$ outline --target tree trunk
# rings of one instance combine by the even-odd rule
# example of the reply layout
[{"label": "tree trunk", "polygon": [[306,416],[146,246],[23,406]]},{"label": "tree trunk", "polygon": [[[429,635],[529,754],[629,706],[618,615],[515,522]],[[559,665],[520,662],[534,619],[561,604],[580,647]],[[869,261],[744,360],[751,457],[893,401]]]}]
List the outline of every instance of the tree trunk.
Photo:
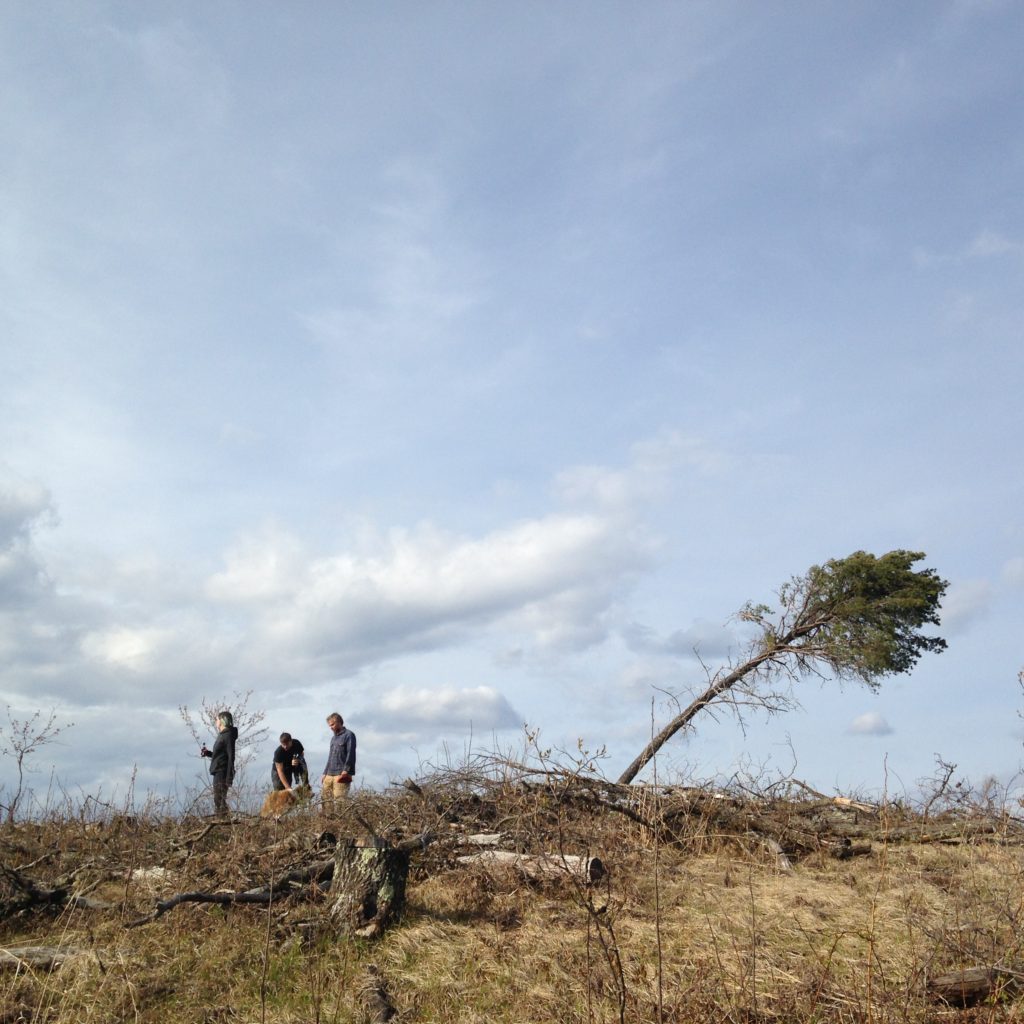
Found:
[{"label": "tree trunk", "polygon": [[629,785],[651,760],[664,743],[686,725],[701,711],[715,702],[725,693],[746,677],[766,664],[777,665],[784,662],[789,655],[801,656],[801,648],[792,646],[795,642],[815,633],[819,629],[827,624],[827,619],[815,619],[798,623],[783,636],[777,638],[768,646],[763,646],[759,652],[723,677],[713,679],[710,686],[685,709],[671,720],[650,742],[617,780],[619,785]]},{"label": "tree trunk", "polygon": [[362,846],[354,844],[338,845],[335,855],[335,865],[330,892],[331,903],[330,914],[340,934],[372,938],[378,937],[403,910],[409,863],[409,851],[379,846]]},{"label": "tree trunk", "polygon": [[765,652],[749,660],[724,677],[714,682],[682,712],[671,720],[647,745],[617,780],[618,784],[625,785],[632,783],[635,778],[653,758],[661,747],[700,712],[751,672],[775,656],[774,652]]}]

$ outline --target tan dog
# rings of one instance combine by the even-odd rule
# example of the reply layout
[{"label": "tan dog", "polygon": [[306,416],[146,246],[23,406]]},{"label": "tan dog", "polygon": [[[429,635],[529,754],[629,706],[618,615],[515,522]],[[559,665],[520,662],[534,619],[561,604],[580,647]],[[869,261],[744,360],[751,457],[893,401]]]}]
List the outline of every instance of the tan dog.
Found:
[{"label": "tan dog", "polygon": [[261,818],[279,818],[299,804],[308,801],[311,795],[311,789],[307,784],[291,790],[275,790],[268,794],[259,813]]}]

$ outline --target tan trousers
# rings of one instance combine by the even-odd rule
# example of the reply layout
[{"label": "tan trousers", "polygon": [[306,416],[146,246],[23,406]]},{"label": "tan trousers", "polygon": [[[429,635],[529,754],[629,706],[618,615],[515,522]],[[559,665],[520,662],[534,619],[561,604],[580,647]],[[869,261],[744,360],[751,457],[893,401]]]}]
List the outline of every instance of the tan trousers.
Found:
[{"label": "tan trousers", "polygon": [[351,782],[342,782],[335,776],[329,776],[324,779],[321,791],[323,810],[329,813],[334,810],[336,806],[340,801],[348,799]]}]

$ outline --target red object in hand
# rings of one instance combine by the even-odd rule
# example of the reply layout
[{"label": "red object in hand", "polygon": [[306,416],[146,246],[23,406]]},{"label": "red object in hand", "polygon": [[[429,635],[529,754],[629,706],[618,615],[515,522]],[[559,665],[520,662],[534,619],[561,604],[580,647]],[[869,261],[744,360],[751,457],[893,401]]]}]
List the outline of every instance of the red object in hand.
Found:
[{"label": "red object in hand", "polygon": [[351,783],[353,777],[346,771],[341,773],[338,777],[339,781],[343,783]]}]

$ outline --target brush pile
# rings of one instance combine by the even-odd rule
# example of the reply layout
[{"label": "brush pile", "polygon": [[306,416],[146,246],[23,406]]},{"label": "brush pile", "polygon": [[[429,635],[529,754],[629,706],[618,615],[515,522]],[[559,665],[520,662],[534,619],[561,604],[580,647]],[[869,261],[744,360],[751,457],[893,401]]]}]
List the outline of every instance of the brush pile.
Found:
[{"label": "brush pile", "polygon": [[286,1021],[390,1019],[530,1021],[932,1021],[1014,1011],[1024,968],[1024,824],[1005,809],[974,801],[935,801],[921,808],[825,795],[793,780],[760,792],[688,786],[621,786],[580,771],[503,764],[437,773],[381,793],[363,792],[332,820],[307,806],[275,822],[251,816],[220,820],[124,813],[29,822],[0,828],[0,1021],[241,1020]]}]

